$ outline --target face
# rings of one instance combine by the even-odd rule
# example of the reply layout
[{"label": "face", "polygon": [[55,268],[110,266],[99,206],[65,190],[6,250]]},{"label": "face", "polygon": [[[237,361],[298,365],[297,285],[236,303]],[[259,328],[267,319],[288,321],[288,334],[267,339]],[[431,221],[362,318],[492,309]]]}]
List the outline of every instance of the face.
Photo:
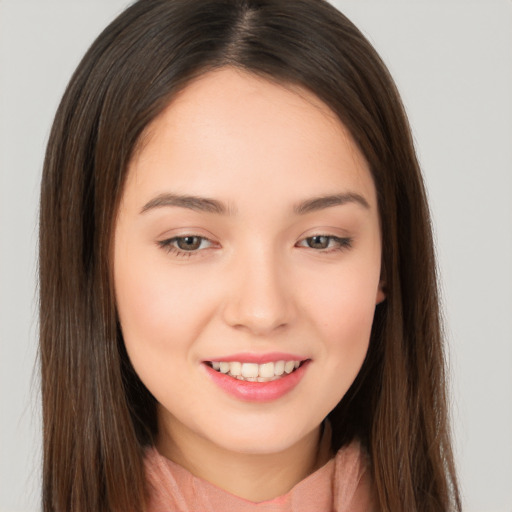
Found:
[{"label": "face", "polygon": [[250,74],[227,68],[208,73],[188,86],[148,128],[141,148],[131,162],[115,228],[114,272],[117,306],[126,348],[136,372],[158,402],[160,436],[188,437],[222,449],[247,454],[277,453],[299,442],[314,431],[347,391],[357,375],[367,351],[375,304],[384,299],[380,285],[381,242],[375,189],[367,164],[345,128],[329,109],[308,91],[275,84]]}]

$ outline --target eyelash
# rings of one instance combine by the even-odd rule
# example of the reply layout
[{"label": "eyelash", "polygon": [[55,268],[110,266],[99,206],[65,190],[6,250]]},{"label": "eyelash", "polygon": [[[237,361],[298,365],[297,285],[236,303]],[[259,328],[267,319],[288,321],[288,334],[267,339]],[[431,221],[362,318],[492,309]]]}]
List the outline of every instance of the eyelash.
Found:
[{"label": "eyelash", "polygon": [[[189,258],[199,254],[204,248],[200,250],[200,246],[193,250],[182,250],[173,245],[188,238],[199,239],[201,246],[204,241],[214,244],[207,238],[202,236],[189,234],[191,235],[179,236],[157,242],[161,248],[167,251],[168,253],[178,257]],[[327,254],[335,252],[348,250],[352,247],[353,239],[346,237],[338,237],[333,235],[321,234],[316,234],[302,239],[299,243],[305,242],[317,238],[328,238],[328,246],[332,242],[336,243],[335,247],[329,247],[322,249],[316,249],[310,246],[298,245],[300,247],[313,249],[317,252]]]},{"label": "eyelash", "polygon": [[175,237],[165,240],[159,241],[158,245],[169,253],[175,256],[180,257],[189,258],[194,255],[196,255],[200,252],[199,248],[192,250],[183,250],[178,248],[172,245],[180,241],[188,238],[199,239],[201,246],[204,241],[210,242],[208,243],[213,244],[208,238],[202,236],[189,234],[189,235]]},{"label": "eyelash", "polygon": [[[323,249],[317,249],[319,251],[317,252],[328,253],[346,250],[351,249],[353,240],[347,237],[338,237],[333,235],[321,234],[317,234],[304,238],[299,242],[302,242],[316,238],[327,238],[330,245],[330,242],[335,242],[336,245],[337,246]],[[315,249],[312,246],[308,248]],[[304,245],[300,247],[305,247]]]}]

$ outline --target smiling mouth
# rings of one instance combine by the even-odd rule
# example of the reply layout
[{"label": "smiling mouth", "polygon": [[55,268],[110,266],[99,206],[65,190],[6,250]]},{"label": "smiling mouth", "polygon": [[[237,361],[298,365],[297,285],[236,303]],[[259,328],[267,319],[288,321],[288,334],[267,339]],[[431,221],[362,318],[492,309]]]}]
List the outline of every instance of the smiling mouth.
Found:
[{"label": "smiling mouth", "polygon": [[206,364],[218,372],[242,381],[255,382],[268,382],[280,379],[292,373],[307,361],[291,360],[288,361],[282,360],[281,361],[269,362],[262,364],[232,361],[233,362],[215,361],[207,361]]}]

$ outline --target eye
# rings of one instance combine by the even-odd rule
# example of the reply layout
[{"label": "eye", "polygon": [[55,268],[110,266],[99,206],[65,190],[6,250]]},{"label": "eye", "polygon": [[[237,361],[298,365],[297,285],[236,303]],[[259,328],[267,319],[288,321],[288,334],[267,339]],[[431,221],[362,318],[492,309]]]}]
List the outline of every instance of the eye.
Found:
[{"label": "eye", "polygon": [[211,247],[214,244],[210,240],[204,237],[193,235],[188,235],[184,236],[176,237],[157,242],[159,246],[165,249],[170,253],[180,256],[190,256],[200,251]]},{"label": "eye", "polygon": [[315,236],[308,237],[300,241],[298,245],[301,247],[305,247],[322,251],[330,252],[332,250],[341,250],[345,249],[350,248],[352,244],[352,240],[349,238],[343,238],[331,235],[313,235]]},{"label": "eye", "polygon": [[181,250],[190,251],[194,251],[199,249],[205,240],[204,238],[196,236],[187,236],[185,237],[178,237],[174,239],[176,246]]}]

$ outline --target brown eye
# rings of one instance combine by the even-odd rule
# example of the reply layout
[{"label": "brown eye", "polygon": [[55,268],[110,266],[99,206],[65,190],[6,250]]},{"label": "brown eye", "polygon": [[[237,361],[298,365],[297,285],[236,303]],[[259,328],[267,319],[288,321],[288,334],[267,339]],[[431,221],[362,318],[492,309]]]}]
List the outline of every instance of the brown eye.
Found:
[{"label": "brown eye", "polygon": [[352,238],[342,238],[331,235],[315,235],[302,239],[297,246],[313,249],[318,251],[329,252],[340,250],[348,249],[352,247]]},{"label": "brown eye", "polygon": [[308,247],[315,249],[327,249],[329,246],[332,237],[322,235],[318,235],[316,236],[310,237],[306,239],[306,244],[307,242]]},{"label": "brown eye", "polygon": [[203,238],[196,236],[187,236],[185,237],[177,237],[175,240],[176,245],[180,250],[189,251],[193,251],[199,249],[203,240]]},{"label": "brown eye", "polygon": [[164,240],[157,242],[158,246],[167,251],[167,252],[176,256],[185,256],[190,257],[194,255],[198,255],[206,249],[213,247],[215,245],[212,241],[205,237],[193,235],[185,235]]}]

